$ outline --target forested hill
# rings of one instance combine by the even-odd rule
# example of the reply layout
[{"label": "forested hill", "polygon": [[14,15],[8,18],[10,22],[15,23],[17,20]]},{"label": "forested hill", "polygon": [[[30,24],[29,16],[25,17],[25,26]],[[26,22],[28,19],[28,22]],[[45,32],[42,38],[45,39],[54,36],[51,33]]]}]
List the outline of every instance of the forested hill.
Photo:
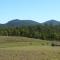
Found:
[{"label": "forested hill", "polygon": [[51,19],[53,20],[51,20],[44,22],[44,24],[51,25],[60,25],[60,21],[58,21]]},{"label": "forested hill", "polygon": [[27,26],[31,26],[39,24],[39,23],[32,20],[25,20],[13,19],[15,20],[8,21],[8,22],[4,24],[0,24],[0,27],[16,27]]},{"label": "forested hill", "polygon": [[0,36],[22,36],[34,38],[45,40],[60,40],[60,22],[59,21],[51,20],[43,23],[39,23],[31,20],[14,20],[10,21],[8,23],[4,24],[0,24]]},{"label": "forested hill", "polygon": [[60,25],[60,21],[52,20],[54,19],[50,20],[49,20],[45,22],[41,23],[31,20],[25,20],[13,19],[15,20],[8,21],[8,22],[4,24],[0,24],[0,27],[15,27],[28,26],[39,25],[39,24],[46,25]]}]

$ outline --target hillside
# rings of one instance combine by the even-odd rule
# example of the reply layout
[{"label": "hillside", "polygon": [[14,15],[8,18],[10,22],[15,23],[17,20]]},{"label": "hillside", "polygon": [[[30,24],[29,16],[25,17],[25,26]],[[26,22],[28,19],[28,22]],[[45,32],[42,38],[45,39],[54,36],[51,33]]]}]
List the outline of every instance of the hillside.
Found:
[{"label": "hillside", "polygon": [[8,22],[4,24],[0,24],[1,27],[4,27],[2,26],[7,27],[16,27],[27,26],[31,26],[39,24],[40,23],[30,20],[25,20],[13,19],[15,20],[8,21]]},{"label": "hillside", "polygon": [[49,20],[43,23],[43,24],[52,25],[60,25],[60,21],[58,21],[51,19],[53,20]]},{"label": "hillside", "polygon": [[[16,20],[7,21],[9,22],[5,24],[0,24],[0,36],[21,36],[33,38],[45,40],[59,40],[60,42],[60,22],[55,20],[50,20],[43,23],[39,23],[31,20],[20,20],[16,19]],[[23,26],[23,27],[22,28],[22,26]]]},{"label": "hillside", "polygon": [[45,22],[41,23],[31,20],[24,20],[14,19],[10,21],[8,21],[8,22],[4,24],[0,24],[0,27],[15,27],[28,26],[32,26],[42,24],[42,25],[46,24],[49,25],[60,25],[60,21],[53,20],[49,20]]}]

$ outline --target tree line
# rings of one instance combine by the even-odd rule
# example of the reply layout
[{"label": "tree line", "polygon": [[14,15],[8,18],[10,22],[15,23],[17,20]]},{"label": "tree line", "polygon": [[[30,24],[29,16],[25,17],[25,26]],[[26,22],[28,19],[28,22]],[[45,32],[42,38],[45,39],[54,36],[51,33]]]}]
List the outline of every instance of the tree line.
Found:
[{"label": "tree line", "polygon": [[45,40],[60,40],[60,26],[55,25],[51,25],[43,24],[45,25],[40,24],[38,25],[33,26],[29,26],[15,27],[9,27],[11,28],[7,27],[1,27],[0,30],[0,36],[21,36],[33,38]]}]

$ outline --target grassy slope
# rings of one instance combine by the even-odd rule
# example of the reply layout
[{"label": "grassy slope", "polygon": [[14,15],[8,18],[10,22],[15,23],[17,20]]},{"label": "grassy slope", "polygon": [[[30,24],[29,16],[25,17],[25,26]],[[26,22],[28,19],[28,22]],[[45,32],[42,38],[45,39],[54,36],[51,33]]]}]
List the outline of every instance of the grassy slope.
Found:
[{"label": "grassy slope", "polygon": [[54,47],[50,46],[51,42],[47,41],[41,41],[43,40],[29,38],[23,37],[9,37],[3,36],[5,37],[0,36],[0,60],[60,60],[60,47]]},{"label": "grassy slope", "polygon": [[15,47],[28,46],[38,46],[45,45],[49,45],[52,44],[48,41],[45,41],[37,39],[30,38],[22,37],[13,37],[9,36],[11,37],[5,36],[0,36],[0,48],[1,48],[5,47],[3,48],[8,47]]}]

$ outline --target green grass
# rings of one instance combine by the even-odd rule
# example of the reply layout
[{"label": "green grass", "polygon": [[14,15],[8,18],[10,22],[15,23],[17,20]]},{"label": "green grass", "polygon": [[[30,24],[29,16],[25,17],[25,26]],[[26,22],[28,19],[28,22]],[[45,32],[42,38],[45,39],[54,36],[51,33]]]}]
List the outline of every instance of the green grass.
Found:
[{"label": "green grass", "polygon": [[52,47],[51,45],[51,41],[42,40],[30,38],[22,37],[18,37],[14,36],[16,37],[13,37],[9,36],[11,37],[5,36],[0,36],[0,60],[60,60],[60,47]]},{"label": "green grass", "polygon": [[23,37],[18,37],[14,36],[16,37],[9,36],[11,37],[5,36],[0,36],[0,48],[12,47],[16,47],[27,46],[38,46],[45,45],[43,46],[50,45],[51,45],[50,41],[46,41],[38,39],[29,38]]}]

